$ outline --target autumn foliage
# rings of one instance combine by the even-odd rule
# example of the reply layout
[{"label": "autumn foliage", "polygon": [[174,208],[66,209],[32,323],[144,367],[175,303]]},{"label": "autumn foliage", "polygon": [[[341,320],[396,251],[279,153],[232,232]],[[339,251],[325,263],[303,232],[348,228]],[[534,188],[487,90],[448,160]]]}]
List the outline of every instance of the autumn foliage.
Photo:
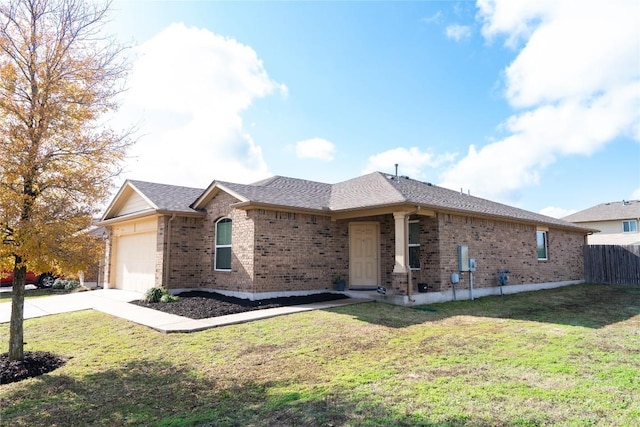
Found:
[{"label": "autumn foliage", "polygon": [[[21,278],[20,270],[75,272],[94,260],[100,241],[86,232],[101,203],[109,193],[112,177],[119,172],[118,167],[130,143],[127,131],[115,131],[106,125],[106,115],[116,109],[117,96],[122,90],[127,69],[121,46],[102,32],[109,6],[81,0],[12,0],[0,2],[0,267],[16,269],[16,277]],[[14,282],[14,307],[19,291],[20,283]]]}]

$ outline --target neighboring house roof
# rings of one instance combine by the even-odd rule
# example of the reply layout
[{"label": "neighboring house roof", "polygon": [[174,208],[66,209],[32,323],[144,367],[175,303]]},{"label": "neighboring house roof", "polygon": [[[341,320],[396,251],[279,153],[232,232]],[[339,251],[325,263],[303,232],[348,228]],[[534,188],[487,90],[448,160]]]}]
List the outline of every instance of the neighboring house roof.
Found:
[{"label": "neighboring house roof", "polygon": [[203,209],[211,198],[221,190],[230,193],[240,200],[236,207],[259,206],[266,206],[336,213],[378,207],[401,205],[414,205],[429,209],[499,218],[508,220],[580,230],[588,232],[597,230],[587,229],[565,221],[439,187],[428,183],[378,172],[366,175],[332,185],[299,179],[277,176],[251,184],[237,184],[215,180],[190,207],[197,209]]},{"label": "neighboring house roof", "polygon": [[563,218],[563,220],[575,223],[602,221],[608,221],[630,219],[640,219],[640,200],[632,200],[626,201],[619,201],[599,204],[597,205],[567,216]]}]

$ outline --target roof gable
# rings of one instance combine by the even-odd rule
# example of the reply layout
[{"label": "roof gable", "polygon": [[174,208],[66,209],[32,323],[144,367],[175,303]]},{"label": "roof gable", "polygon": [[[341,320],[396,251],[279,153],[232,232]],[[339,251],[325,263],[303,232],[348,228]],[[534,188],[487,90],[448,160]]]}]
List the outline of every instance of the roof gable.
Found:
[{"label": "roof gable", "polygon": [[146,213],[195,213],[196,211],[189,206],[192,201],[201,194],[203,190],[194,188],[176,186],[131,180],[127,180],[118,192],[102,217],[102,221],[115,218],[124,217]]},{"label": "roof gable", "polygon": [[335,184],[332,187],[331,198],[329,208],[334,211],[373,207],[383,205],[390,205],[402,203],[407,201],[406,197],[391,184],[384,174],[376,172],[371,174],[364,175],[350,180]]},{"label": "roof gable", "polygon": [[221,181],[214,181],[209,187],[191,206],[195,209],[203,209],[210,200],[221,190],[226,192],[237,198],[241,202],[301,209],[321,210],[327,207],[331,193],[331,185],[312,181],[278,176],[250,184],[239,184]]}]

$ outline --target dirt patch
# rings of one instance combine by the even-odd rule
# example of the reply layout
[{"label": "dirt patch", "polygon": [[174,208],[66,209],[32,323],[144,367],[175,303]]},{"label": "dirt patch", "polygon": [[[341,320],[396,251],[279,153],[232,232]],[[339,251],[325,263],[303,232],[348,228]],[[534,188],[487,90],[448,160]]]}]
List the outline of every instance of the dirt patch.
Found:
[{"label": "dirt patch", "polygon": [[140,300],[130,302],[133,304],[193,319],[202,319],[257,310],[280,307],[325,302],[349,298],[341,294],[324,293],[302,296],[283,297],[250,301],[251,300],[227,296],[217,293],[198,291],[191,291],[179,295],[179,301],[168,303],[150,303]]}]

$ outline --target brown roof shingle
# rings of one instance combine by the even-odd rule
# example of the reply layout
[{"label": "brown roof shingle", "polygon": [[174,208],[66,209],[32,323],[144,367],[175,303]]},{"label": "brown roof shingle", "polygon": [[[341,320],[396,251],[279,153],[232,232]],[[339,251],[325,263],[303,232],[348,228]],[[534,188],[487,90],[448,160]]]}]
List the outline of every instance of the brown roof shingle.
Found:
[{"label": "brown roof shingle", "polygon": [[133,180],[128,180],[128,182],[152,202],[160,210],[176,212],[195,212],[189,205],[205,190],[196,188],[169,185]]},{"label": "brown roof shingle", "polygon": [[398,177],[378,172],[368,174],[335,184],[329,184],[300,179],[278,176],[250,184],[242,184],[220,181],[214,181],[207,190],[150,183],[141,181],[128,181],[157,205],[159,210],[165,210],[175,212],[196,212],[197,203],[206,203],[206,195],[215,188],[235,193],[244,203],[269,205],[282,208],[311,210],[336,213],[361,209],[407,204],[414,205],[442,212],[452,212],[560,227],[573,229],[588,230],[565,220],[554,218],[462,193],[404,177]]},{"label": "brown roof shingle", "polygon": [[585,222],[604,221],[631,219],[640,219],[640,200],[630,200],[628,201],[621,201],[605,203],[600,204],[564,217],[563,220],[575,223]]}]

